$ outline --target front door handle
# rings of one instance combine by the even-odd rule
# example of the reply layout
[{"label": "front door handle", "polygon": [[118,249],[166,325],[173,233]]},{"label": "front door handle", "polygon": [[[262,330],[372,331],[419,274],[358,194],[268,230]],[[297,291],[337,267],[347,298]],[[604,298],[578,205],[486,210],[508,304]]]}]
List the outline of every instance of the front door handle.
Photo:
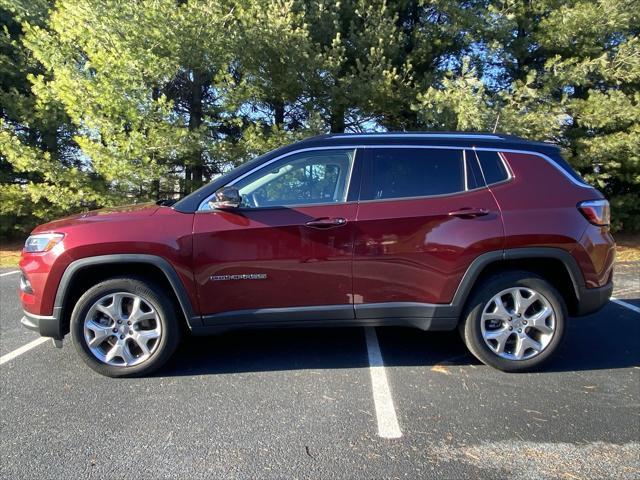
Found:
[{"label": "front door handle", "polygon": [[485,216],[489,214],[489,210],[482,208],[467,208],[462,208],[462,209],[449,212],[448,215],[463,218],[473,218],[481,216]]},{"label": "front door handle", "polygon": [[346,218],[339,217],[337,218],[320,218],[316,219],[306,222],[306,226],[314,228],[329,228],[341,226],[345,225],[347,222]]}]

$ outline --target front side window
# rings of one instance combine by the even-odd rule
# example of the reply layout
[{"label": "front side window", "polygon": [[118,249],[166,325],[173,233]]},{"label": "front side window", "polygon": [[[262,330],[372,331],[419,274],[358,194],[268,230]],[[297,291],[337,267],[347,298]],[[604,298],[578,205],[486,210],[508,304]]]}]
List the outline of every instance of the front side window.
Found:
[{"label": "front side window", "polygon": [[371,151],[371,166],[368,185],[364,186],[362,200],[371,200],[416,197],[439,195],[455,193],[465,191],[465,175],[463,151],[455,149],[397,148],[378,148]]},{"label": "front side window", "polygon": [[313,204],[337,203],[346,201],[349,180],[355,153],[354,149],[336,150],[325,150],[297,153],[277,161],[233,183],[242,197],[242,208],[254,208]]}]

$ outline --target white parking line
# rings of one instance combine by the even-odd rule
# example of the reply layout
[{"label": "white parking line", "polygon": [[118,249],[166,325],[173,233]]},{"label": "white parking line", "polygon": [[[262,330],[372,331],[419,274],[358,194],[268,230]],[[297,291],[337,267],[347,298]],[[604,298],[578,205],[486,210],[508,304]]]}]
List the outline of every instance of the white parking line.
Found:
[{"label": "white parking line", "polygon": [[627,308],[635,312],[640,314],[640,307],[638,307],[634,305],[627,302],[625,302],[614,297],[611,297],[611,301],[615,302],[615,303]]},{"label": "white parking line", "polygon": [[366,327],[365,332],[373,394],[378,427],[378,435],[383,438],[400,438],[402,435],[398,422],[392,398],[376,333],[374,327]]},{"label": "white parking line", "polygon": [[17,271],[13,271],[2,273],[1,272],[0,277],[2,277],[15,274],[20,272],[20,270],[15,270]]},{"label": "white parking line", "polygon": [[0,365],[1,365],[19,356],[24,353],[49,340],[49,338],[45,337],[40,337],[31,342],[11,352],[0,357]]}]

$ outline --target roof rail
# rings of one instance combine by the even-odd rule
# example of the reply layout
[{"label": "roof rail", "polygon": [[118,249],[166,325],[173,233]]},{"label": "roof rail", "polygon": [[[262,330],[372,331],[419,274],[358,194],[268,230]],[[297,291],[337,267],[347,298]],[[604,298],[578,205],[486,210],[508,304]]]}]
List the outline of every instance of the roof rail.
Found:
[{"label": "roof rail", "polygon": [[489,134],[443,133],[412,133],[390,132],[388,133],[369,133],[361,134],[353,133],[328,135],[326,138],[330,139],[351,138],[364,138],[387,137],[397,137],[434,138],[445,138],[450,139],[454,138],[469,139],[505,140],[503,136]]}]

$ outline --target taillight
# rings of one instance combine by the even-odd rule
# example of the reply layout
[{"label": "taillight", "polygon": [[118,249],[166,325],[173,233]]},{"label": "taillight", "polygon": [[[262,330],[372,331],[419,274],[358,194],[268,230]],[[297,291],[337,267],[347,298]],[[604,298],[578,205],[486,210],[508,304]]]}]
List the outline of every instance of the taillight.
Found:
[{"label": "taillight", "polygon": [[608,226],[610,223],[610,209],[609,202],[603,198],[598,200],[591,200],[582,202],[578,204],[578,208],[580,211],[591,224],[598,226]]}]

